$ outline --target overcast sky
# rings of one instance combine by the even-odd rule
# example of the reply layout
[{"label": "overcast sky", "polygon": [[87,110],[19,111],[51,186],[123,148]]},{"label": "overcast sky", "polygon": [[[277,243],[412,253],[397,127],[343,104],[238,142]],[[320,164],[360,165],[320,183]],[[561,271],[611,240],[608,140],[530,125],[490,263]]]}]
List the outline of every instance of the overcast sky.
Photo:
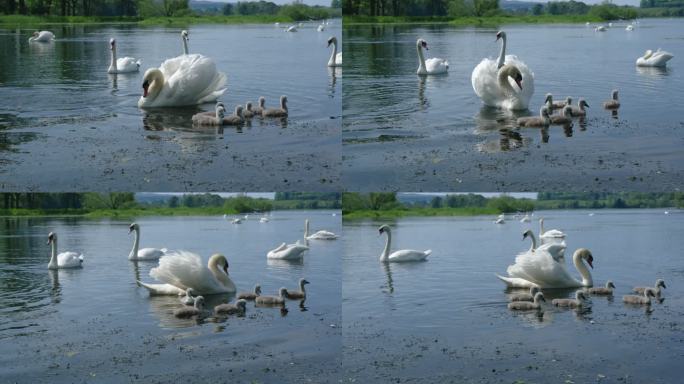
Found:
[{"label": "overcast sky", "polygon": [[[309,5],[321,5],[328,6],[332,3],[331,2],[330,0],[304,0],[303,3]],[[292,3],[292,0],[267,0],[281,5],[284,4],[288,4]],[[235,3],[240,0],[206,0],[204,1],[220,2],[227,3],[225,2]],[[251,0],[254,1],[256,0]]]}]

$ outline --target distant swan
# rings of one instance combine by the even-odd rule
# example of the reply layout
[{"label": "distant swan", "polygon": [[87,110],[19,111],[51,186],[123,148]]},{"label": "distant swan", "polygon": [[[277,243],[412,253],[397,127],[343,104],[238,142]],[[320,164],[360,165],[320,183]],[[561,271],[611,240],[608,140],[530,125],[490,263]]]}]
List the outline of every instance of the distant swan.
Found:
[{"label": "distant swan", "polygon": [[298,243],[290,244],[282,243],[280,246],[272,250],[267,253],[267,258],[272,259],[291,260],[295,260],[303,258],[303,253],[310,249],[305,245]]},{"label": "distant swan", "polygon": [[566,247],[565,241],[555,242],[551,242],[543,243],[537,248],[537,241],[532,230],[526,230],[523,234],[523,240],[528,237],[530,237],[532,243],[530,248],[527,252],[533,252],[538,249],[542,252],[548,252],[555,261],[560,262],[564,262],[564,254]]},{"label": "distant swan", "polygon": [[287,100],[287,96],[280,96],[280,108],[271,108],[262,110],[262,117],[287,117],[288,115]]},{"label": "distant swan", "polygon": [[539,236],[542,244],[560,242],[564,240],[567,235],[560,230],[554,229],[547,231],[544,230],[544,218],[540,218],[539,223],[540,227]]},{"label": "distant swan", "polygon": [[78,268],[82,268],[83,255],[75,252],[64,252],[57,254],[57,235],[51,231],[48,236],[48,240],[47,244],[51,246],[51,257],[48,265],[48,269],[57,269]]},{"label": "distant swan", "polygon": [[156,260],[165,254],[168,250],[165,248],[160,249],[152,248],[147,248],[139,249],[140,233],[140,226],[136,223],[132,223],[129,227],[129,235],[131,232],[135,232],[135,237],[132,250],[129,254],[129,260]]},{"label": "distant swan", "polygon": [[516,122],[519,127],[548,127],[550,124],[549,112],[547,106],[542,106],[540,109],[540,116],[532,116],[522,117],[518,118]]},{"label": "distant swan", "polygon": [[448,72],[449,64],[446,60],[439,58],[432,58],[425,60],[423,52],[423,47],[425,50],[429,50],[427,43],[424,39],[418,39],[416,45],[417,52],[419,61],[419,66],[417,72],[418,75],[443,74]]},{"label": "distant swan", "polygon": [[380,234],[386,233],[387,237],[385,247],[380,257],[380,261],[385,262],[404,262],[425,261],[432,251],[430,250],[423,251],[411,250],[400,250],[390,253],[391,243],[391,228],[387,225],[382,225],[378,230]]},{"label": "distant swan", "polygon": [[[475,68],[472,73],[471,80],[474,91],[481,98],[485,105],[512,110],[524,110],[528,108],[529,102],[534,92],[534,75],[528,67],[514,55],[505,55],[506,47],[506,33],[501,31],[497,33],[497,39],[503,39],[499,58],[495,61],[488,58],[483,59]],[[511,79],[516,83],[517,89],[511,85]]]},{"label": "distant swan", "polygon": [[333,48],[328,63],[328,67],[335,67],[342,66],[342,52],[338,52],[337,49],[337,41],[336,37],[333,36],[328,39],[328,43],[327,44],[329,48],[332,45]]},{"label": "distant swan", "polygon": [[142,85],[143,93],[137,104],[139,108],[151,107],[190,106],[214,101],[225,92],[226,75],[218,71],[213,60],[202,55],[196,54],[184,55],[165,60],[159,68],[150,68],[145,72]]},{"label": "distant swan", "polygon": [[613,90],[611,94],[611,99],[603,103],[604,108],[610,110],[614,109],[618,109],[620,107],[620,103],[618,99],[618,90]]},{"label": "distant swan", "polygon": [[111,58],[110,65],[108,69],[108,73],[113,74],[119,73],[123,73],[138,72],[141,63],[140,60],[130,57],[117,58],[116,51],[116,42],[114,38],[110,38],[110,44]]},{"label": "distant swan", "polygon": [[49,31],[35,31],[32,35],[28,40],[30,42],[48,42],[52,41],[56,38],[55,37],[53,33]]},{"label": "distant swan", "polygon": [[674,57],[671,53],[658,49],[657,51],[647,50],[644,55],[636,60],[636,65],[642,67],[665,67],[668,61]]},{"label": "distant swan", "polygon": [[305,230],[304,235],[305,239],[312,240],[334,240],[338,238],[338,236],[332,232],[324,230],[320,230],[310,235],[309,234],[309,219],[305,219]]},{"label": "distant swan", "polygon": [[151,294],[160,295],[183,294],[189,287],[199,294],[233,293],[237,289],[228,274],[228,263],[224,255],[215,254],[210,257],[205,268],[199,255],[186,251],[175,251],[162,257],[159,261],[159,265],[150,271],[150,276],[165,284],[151,284],[141,283]]},{"label": "distant swan", "polygon": [[[509,266],[507,270],[509,277],[496,276],[508,286],[513,287],[523,287],[528,288],[534,286],[541,288],[565,288],[588,287],[593,286],[593,280],[590,272],[584,264],[585,260],[589,266],[593,268],[593,256],[588,249],[583,248],[577,249],[573,255],[573,263],[580,274],[583,280],[577,280],[570,275],[564,263],[558,262],[552,258],[549,252],[543,252],[541,247],[533,252],[520,253],[516,258],[514,265]],[[558,246],[555,244],[549,244],[554,246]]]}]

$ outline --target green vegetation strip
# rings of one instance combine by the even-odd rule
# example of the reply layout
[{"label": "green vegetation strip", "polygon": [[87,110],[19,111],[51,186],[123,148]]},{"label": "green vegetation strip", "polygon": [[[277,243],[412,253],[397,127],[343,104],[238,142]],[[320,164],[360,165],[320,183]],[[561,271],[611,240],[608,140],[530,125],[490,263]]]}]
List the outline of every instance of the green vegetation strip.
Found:
[{"label": "green vegetation strip", "polygon": [[399,16],[379,16],[375,17],[361,16],[345,16],[343,22],[345,26],[351,25],[368,24],[447,24],[457,26],[494,26],[506,24],[541,24],[564,23],[584,23],[586,22],[597,23],[604,21],[599,17],[591,15],[498,15],[497,16],[481,17],[458,17],[454,18],[450,17],[429,16],[423,17]]},{"label": "green vegetation strip", "polygon": [[286,16],[270,15],[232,15],[228,16],[218,15],[196,16],[162,17],[152,17],[148,18],[132,17],[79,16],[35,16],[13,15],[0,15],[0,25],[15,26],[40,25],[51,24],[115,24],[132,23],[149,26],[160,25],[167,25],[178,26],[196,24],[263,24],[279,22],[286,23],[295,22],[292,18]]},{"label": "green vegetation strip", "polygon": [[466,207],[464,208],[422,208],[402,209],[380,210],[363,210],[344,213],[343,220],[366,219],[370,218],[375,219],[390,218],[413,217],[450,216],[467,216],[490,215],[495,215],[500,213],[499,209],[484,207]]}]

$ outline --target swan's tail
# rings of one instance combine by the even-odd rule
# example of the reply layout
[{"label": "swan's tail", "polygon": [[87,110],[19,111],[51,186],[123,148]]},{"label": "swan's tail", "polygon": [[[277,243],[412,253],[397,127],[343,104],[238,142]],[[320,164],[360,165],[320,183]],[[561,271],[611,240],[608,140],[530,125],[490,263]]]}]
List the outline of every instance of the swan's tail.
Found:
[{"label": "swan's tail", "polygon": [[517,288],[526,288],[535,287],[540,288],[538,285],[527,280],[519,278],[515,278],[505,277],[495,274],[497,278],[498,278],[505,283],[508,287]]},{"label": "swan's tail", "polygon": [[425,252],[424,250],[425,256],[426,258],[431,255],[432,251],[433,250],[426,250]]},{"label": "swan's tail", "polygon": [[180,295],[186,292],[181,289],[171,285],[167,284],[148,284],[141,281],[137,280],[137,283],[148,290],[151,295]]},{"label": "swan's tail", "polygon": [[80,263],[82,263],[84,259],[84,255],[82,254],[81,253],[78,257]]}]

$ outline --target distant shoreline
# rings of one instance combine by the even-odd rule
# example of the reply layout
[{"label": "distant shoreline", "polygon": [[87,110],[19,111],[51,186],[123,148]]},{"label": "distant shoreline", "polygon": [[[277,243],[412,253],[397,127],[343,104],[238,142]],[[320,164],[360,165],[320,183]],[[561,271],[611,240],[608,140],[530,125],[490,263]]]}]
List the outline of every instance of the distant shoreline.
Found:
[{"label": "distant shoreline", "polygon": [[[75,209],[61,209],[47,210],[25,209],[0,210],[0,218],[55,217],[110,218],[118,218],[152,216],[223,216],[224,214],[230,216],[241,216],[247,214],[257,216],[261,216],[264,212],[240,212],[230,209],[222,207],[199,207],[195,208],[181,207],[177,208],[159,207],[147,207],[143,208],[121,209],[99,209],[95,210]],[[280,211],[304,211],[317,210],[340,211],[333,208],[306,208],[302,209],[275,209],[267,212]]]},{"label": "distant shoreline", "polygon": [[[292,23],[299,22],[288,17],[265,15],[236,15],[226,16],[220,15],[169,17],[155,17],[151,18],[129,17],[109,17],[87,16],[35,16],[13,15],[0,15],[0,26],[15,26],[46,25],[53,24],[57,25],[64,24],[133,24],[154,26],[169,25],[216,24],[223,24],[234,25],[247,24]],[[306,22],[318,22],[320,19]]]},{"label": "distant shoreline", "polygon": [[[364,16],[345,16],[342,23],[346,26],[380,24],[387,24],[398,25],[405,24],[409,25],[426,24],[440,24],[458,26],[495,26],[505,24],[583,24],[587,22],[594,24],[605,24],[611,21],[602,19],[598,17],[589,15],[499,15],[501,16],[481,17],[460,17],[456,18],[433,16],[378,16],[374,17]],[[611,20],[614,22],[625,23],[629,23],[629,20]]]}]

